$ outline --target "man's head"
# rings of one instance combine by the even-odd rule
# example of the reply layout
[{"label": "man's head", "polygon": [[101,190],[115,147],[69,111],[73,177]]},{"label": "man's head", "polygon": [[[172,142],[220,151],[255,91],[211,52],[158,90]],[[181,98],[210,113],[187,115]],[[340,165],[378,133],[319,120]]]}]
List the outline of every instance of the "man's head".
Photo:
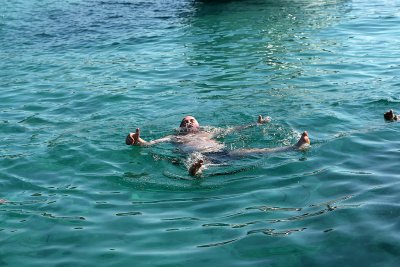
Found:
[{"label": "man's head", "polygon": [[180,125],[180,131],[185,132],[195,132],[199,130],[200,128],[200,126],[197,120],[192,116],[187,116],[183,118]]},{"label": "man's head", "polygon": [[390,110],[386,112],[385,111],[384,116],[385,120],[391,120],[389,121],[396,120],[397,120],[397,116],[395,115],[394,114],[393,110]]}]

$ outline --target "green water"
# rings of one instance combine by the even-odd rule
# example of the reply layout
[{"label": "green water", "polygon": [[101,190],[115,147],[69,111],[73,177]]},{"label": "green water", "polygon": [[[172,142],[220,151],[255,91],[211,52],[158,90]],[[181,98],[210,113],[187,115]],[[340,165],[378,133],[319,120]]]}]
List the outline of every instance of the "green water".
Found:
[{"label": "green water", "polygon": [[[400,266],[400,177],[399,173],[400,123],[384,123],[383,112],[391,108],[400,112],[400,1],[351,1],[273,0],[223,1],[167,0],[161,1],[109,0],[27,1],[2,1],[0,8],[0,198],[6,201],[0,205],[0,266]],[[140,126],[143,138],[154,139],[172,133],[185,114],[192,114],[204,125],[226,127],[254,122],[259,114],[272,116],[272,123],[221,138],[228,148],[273,147],[293,144],[304,130],[308,131],[312,144],[310,150],[249,157],[205,170],[202,179],[190,179],[184,165],[175,163],[186,159],[170,143],[147,148],[125,146],[125,134]]]}]

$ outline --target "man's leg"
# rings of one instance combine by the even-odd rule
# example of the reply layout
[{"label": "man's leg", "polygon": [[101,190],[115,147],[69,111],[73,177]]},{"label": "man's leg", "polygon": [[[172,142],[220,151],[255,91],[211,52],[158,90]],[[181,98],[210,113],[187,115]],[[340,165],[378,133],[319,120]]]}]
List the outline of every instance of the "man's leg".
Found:
[{"label": "man's leg", "polygon": [[252,154],[274,153],[278,152],[282,152],[292,150],[302,150],[306,148],[310,143],[310,140],[307,132],[305,131],[295,145],[282,147],[274,148],[261,148],[245,149],[241,149],[230,151],[229,154],[233,156],[240,156]]}]

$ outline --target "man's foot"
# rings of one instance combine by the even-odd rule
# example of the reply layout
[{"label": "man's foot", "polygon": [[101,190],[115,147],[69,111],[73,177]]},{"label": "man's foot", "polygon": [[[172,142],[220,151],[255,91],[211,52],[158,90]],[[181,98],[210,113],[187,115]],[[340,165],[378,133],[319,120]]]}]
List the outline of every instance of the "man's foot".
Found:
[{"label": "man's foot", "polygon": [[200,159],[201,160],[199,160],[192,164],[190,168],[189,169],[189,174],[193,176],[197,175],[197,174],[201,173],[201,168],[203,165],[204,161]]},{"label": "man's foot", "polygon": [[305,147],[305,146],[310,144],[310,141],[307,131],[304,131],[302,134],[302,135],[299,140],[296,144],[295,147],[299,149],[301,149]]}]

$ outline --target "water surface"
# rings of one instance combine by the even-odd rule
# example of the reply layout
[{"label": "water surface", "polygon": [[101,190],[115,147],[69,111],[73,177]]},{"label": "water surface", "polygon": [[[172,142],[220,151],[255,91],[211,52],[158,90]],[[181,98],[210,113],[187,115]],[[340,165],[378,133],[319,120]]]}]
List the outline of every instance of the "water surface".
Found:
[{"label": "water surface", "polygon": [[[133,266],[218,266],[397,266],[400,261],[399,182],[400,123],[385,123],[382,115],[389,107],[399,111],[400,1],[323,1],[301,0],[195,1],[142,1],[112,0],[26,1],[20,0],[3,2],[0,8],[0,198],[6,201],[0,205],[0,266]],[[258,114],[272,116],[272,123],[220,138],[230,148],[285,146],[294,143],[305,129],[309,131],[312,147],[304,152],[291,152],[246,158],[205,170],[203,179],[190,179],[183,163],[184,159],[170,143],[148,148],[127,147],[124,143],[126,133],[140,127],[144,138],[153,139],[172,133],[185,114],[194,114],[201,124],[222,127],[247,124],[256,120]]]}]

